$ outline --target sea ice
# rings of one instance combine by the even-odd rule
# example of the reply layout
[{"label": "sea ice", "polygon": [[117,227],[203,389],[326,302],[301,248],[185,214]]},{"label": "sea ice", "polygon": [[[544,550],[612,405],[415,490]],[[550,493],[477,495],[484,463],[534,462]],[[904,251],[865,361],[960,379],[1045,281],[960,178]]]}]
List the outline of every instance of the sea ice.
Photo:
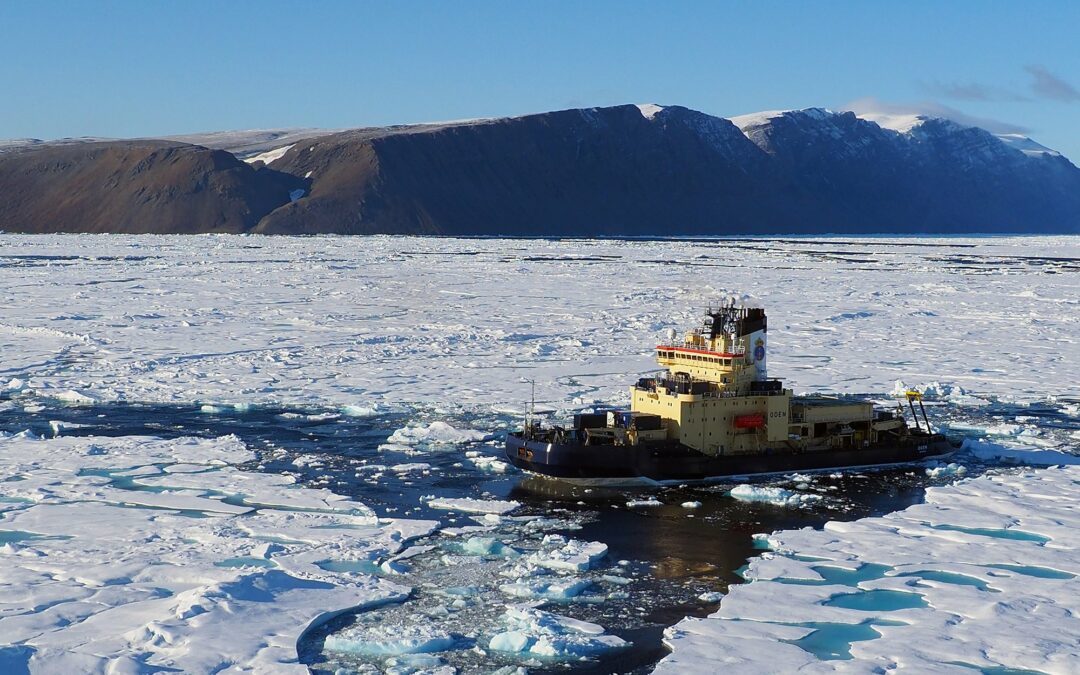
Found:
[{"label": "sea ice", "polygon": [[626,506],[630,508],[647,507],[656,507],[663,506],[663,502],[654,497],[644,499],[632,500],[626,502]]},{"label": "sea ice", "polygon": [[432,508],[472,513],[500,515],[510,513],[519,507],[521,503],[510,500],[485,500],[469,498],[458,498],[437,497],[426,500],[426,504]]},{"label": "sea ice", "polygon": [[493,635],[487,643],[491,650],[516,653],[526,653],[541,657],[560,660],[577,659],[593,656],[607,651],[627,647],[628,643],[616,636],[606,634],[603,628],[598,625],[547,612],[524,605],[513,605],[508,607],[503,617],[503,622],[507,630]]},{"label": "sea ice", "polygon": [[606,556],[608,551],[607,545],[600,542],[586,542],[574,539],[568,539],[559,535],[546,535],[543,540],[544,544],[557,547],[539,551],[529,556],[528,562],[537,566],[557,570],[564,570],[572,572],[581,572],[589,569]]},{"label": "sea ice", "polygon": [[509,471],[511,466],[510,464],[495,457],[477,454],[466,459],[481,471],[492,473],[505,473]]},{"label": "sea ice", "polygon": [[730,496],[741,501],[769,503],[774,505],[791,507],[804,506],[820,501],[822,498],[818,495],[799,493],[777,487],[743,484],[729,490]]},{"label": "sea ice", "polygon": [[500,590],[508,595],[521,598],[554,600],[559,601],[565,601],[577,597],[594,585],[591,580],[571,577],[567,578],[549,579],[500,585]]},{"label": "sea ice", "polygon": [[422,424],[412,425],[398,429],[387,439],[387,443],[407,446],[419,444],[429,444],[434,445],[445,444],[462,443],[483,440],[487,437],[487,433],[469,429],[458,429],[443,421],[435,421],[426,425]]},{"label": "sea ice", "polygon": [[502,556],[507,555],[514,550],[494,537],[471,537],[461,544],[461,552],[468,555],[478,555],[482,556],[491,555]]},{"label": "sea ice", "polygon": [[340,652],[361,654],[369,656],[392,656],[408,654],[438,652],[451,649],[456,641],[455,637],[442,631],[435,625],[429,623],[422,625],[365,625],[355,630],[351,629],[327,636],[324,643],[327,650]]},{"label": "sea ice", "polygon": [[925,470],[926,475],[932,478],[938,478],[946,476],[963,476],[968,470],[962,465],[954,463],[947,464],[940,464],[930,467]]},{"label": "sea ice", "polygon": [[[333,572],[317,565],[343,550],[373,558],[395,554],[407,539],[430,533],[436,524],[429,521],[377,522],[362,505],[334,495],[351,506],[345,511],[305,511],[309,504],[331,505],[319,490],[300,489],[289,476],[245,472],[235,467],[255,457],[237,438],[163,440],[143,437],[39,439],[18,435],[0,437],[4,474],[21,476],[22,480],[4,482],[5,507],[0,533],[32,532],[36,535],[0,547],[0,635],[5,643],[22,645],[17,652],[4,651],[9,672],[116,672],[147,669],[213,673],[239,665],[257,672],[307,672],[297,660],[296,644],[305,631],[347,609],[405,598],[409,590],[372,576]],[[235,506],[218,499],[220,487],[250,494],[282,508]],[[145,484],[143,490],[124,487],[130,479]],[[160,493],[146,487],[169,487]]]},{"label": "sea ice", "polygon": [[[658,665],[656,673],[752,672],[760,668],[761,654],[768,653],[771,667],[784,672],[822,672],[841,662],[851,672],[871,672],[896,662],[915,672],[942,672],[953,664],[965,664],[962,671],[1071,673],[1080,671],[1080,657],[1075,636],[1080,633],[1080,534],[1080,519],[1073,505],[1080,497],[1080,466],[1075,465],[989,475],[927,490],[926,502],[882,517],[827,523],[823,530],[805,529],[772,533],[772,548],[784,553],[753,558],[745,575],[753,582],[732,587],[717,612],[706,619],[687,619],[666,631],[665,640],[674,651]],[[1042,458],[1051,453],[1035,450],[1029,457]],[[821,661],[849,656],[850,662]]]},{"label": "sea ice", "polygon": [[[703,262],[725,269],[725,285],[769,297],[768,312],[783,326],[770,332],[770,367],[798,391],[887,392],[899,378],[953,403],[1005,393],[1018,399],[1044,400],[1050,381],[1060,396],[1079,393],[1080,360],[1060,357],[1074,343],[1075,275],[1047,273],[1080,256],[1080,240],[1073,237],[771,239],[753,247],[725,241],[485,240],[409,237],[215,237],[210,247],[203,236],[0,235],[0,248],[25,262],[0,268],[0,287],[12,289],[0,326],[5,378],[22,380],[17,396],[31,399],[73,389],[101,401],[252,403],[371,409],[418,401],[485,407],[528,399],[522,375],[536,381],[538,400],[555,407],[596,391],[606,404],[624,393],[623,386],[656,365],[650,356],[660,329],[693,325],[721,289],[700,282]],[[823,317],[858,315],[858,329],[819,330]],[[1016,369],[1013,353],[1025,354],[1025,377],[1005,377]],[[842,294],[821,279],[852,279]],[[656,260],[666,260],[663,284],[656,283]],[[1008,352],[986,335],[1008,335]],[[1038,321],[1016,321],[1019,312],[1034,312]],[[484,367],[462,367],[482,354]],[[906,340],[896,340],[896,326],[903,326]],[[453,290],[433,300],[433,289]],[[981,274],[958,274],[975,265]],[[109,281],[87,288],[87,279]],[[42,312],[63,303],[64,312]]]}]

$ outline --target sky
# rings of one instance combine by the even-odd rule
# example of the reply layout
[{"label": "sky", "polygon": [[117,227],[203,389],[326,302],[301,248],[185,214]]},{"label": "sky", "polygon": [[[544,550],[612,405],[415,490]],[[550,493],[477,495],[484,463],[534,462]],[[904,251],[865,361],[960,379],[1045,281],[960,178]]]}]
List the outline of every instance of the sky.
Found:
[{"label": "sky", "polygon": [[934,2],[699,2],[615,0],[521,2],[441,1],[204,2],[0,0],[0,138],[135,137],[234,129],[298,127],[339,128],[523,114],[563,108],[649,102],[681,105],[724,117],[763,110],[811,107],[936,113],[975,123],[997,132],[1020,132],[1080,162],[1080,1],[1006,3],[998,0]]}]

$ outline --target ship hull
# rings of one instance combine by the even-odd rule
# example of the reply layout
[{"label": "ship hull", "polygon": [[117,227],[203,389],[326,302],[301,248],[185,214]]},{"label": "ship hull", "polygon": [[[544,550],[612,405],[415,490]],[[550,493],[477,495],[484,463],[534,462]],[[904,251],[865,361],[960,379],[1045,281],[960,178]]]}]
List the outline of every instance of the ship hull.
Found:
[{"label": "ship hull", "polygon": [[957,447],[942,435],[934,435],[858,449],[810,451],[800,453],[778,452],[756,455],[708,456],[679,443],[645,444],[634,446],[564,444],[523,438],[515,433],[507,436],[505,453],[509,462],[526,471],[583,484],[628,485],[673,482],[697,482],[749,475],[817,471],[918,462],[948,455]]}]

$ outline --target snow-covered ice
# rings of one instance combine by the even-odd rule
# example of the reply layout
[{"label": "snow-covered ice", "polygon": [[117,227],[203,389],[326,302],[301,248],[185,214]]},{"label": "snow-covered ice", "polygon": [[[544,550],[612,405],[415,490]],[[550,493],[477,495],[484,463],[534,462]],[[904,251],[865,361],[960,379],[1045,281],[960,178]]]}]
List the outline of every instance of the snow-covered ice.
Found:
[{"label": "snow-covered ice", "polygon": [[[1028,470],[1024,464],[1068,464],[1080,434],[1048,434],[1036,415],[964,415],[1002,401],[1035,407],[1051,401],[1062,416],[1079,415],[1080,237],[955,238],[849,237],[675,241],[456,240],[395,237],[0,236],[0,406],[33,414],[59,405],[76,412],[115,402],[187,405],[203,419],[271,406],[287,411],[285,422],[327,427],[395,415],[381,459],[347,469],[368,482],[418,483],[417,498],[455,461],[490,482],[516,477],[497,450],[500,426],[469,424],[462,410],[524,410],[533,379],[539,406],[565,414],[602,404],[625,404],[626,385],[651,368],[657,336],[698,324],[701,309],[732,290],[768,299],[771,371],[798,392],[886,394],[911,387],[956,414],[932,416],[944,429],[967,434],[966,457],[1021,466],[970,479],[962,461],[914,468],[935,481],[925,504],[886,516],[756,537],[773,548],[744,571],[751,583],[688,597],[722,605],[713,618],[684,621],[668,632],[674,650],[660,672],[760,671],[762,653],[778,671],[1017,669],[1076,672],[1075,491],[1077,466]],[[430,599],[425,630],[401,622],[378,632],[333,632],[326,648],[363,652],[389,670],[449,668],[439,654],[410,653],[471,644],[530,659],[570,659],[624,647],[601,627],[531,607],[544,601],[571,608],[637,592],[627,577],[605,574],[607,544],[551,534],[524,547],[517,538],[581,525],[512,514],[519,504],[483,487],[467,498],[436,495],[415,503],[457,523],[417,546],[436,522],[378,518],[366,505],[334,493],[335,458],[317,452],[284,458],[287,471],[317,475],[316,487],[300,487],[292,475],[242,469],[256,455],[237,439],[65,438],[80,429],[50,415],[49,440],[22,435],[0,438],[0,624],[1,658],[38,673],[140,670],[300,672],[296,643],[309,629],[352,607],[409,614],[417,594]],[[770,485],[735,486],[731,496],[782,504],[789,516],[823,503],[812,476]],[[441,574],[487,565],[495,577],[408,591],[436,563]],[[495,623],[462,641],[439,617],[469,613]],[[674,515],[655,498],[627,499],[632,519]],[[690,510],[702,505],[689,495],[663,501]],[[678,515],[682,524],[702,522],[710,508]]]},{"label": "snow-covered ice", "polygon": [[459,498],[437,497],[425,501],[427,505],[432,508],[470,513],[491,514],[502,515],[513,511],[521,505],[517,502],[510,500],[485,500],[469,498]]},{"label": "snow-covered ice", "polygon": [[523,605],[515,605],[507,608],[503,618],[506,630],[491,637],[488,645],[491,650],[510,652],[527,652],[531,655],[548,658],[569,659],[591,656],[606,651],[627,647],[627,643],[616,636],[605,634],[603,627],[596,624],[572,619]]},{"label": "snow-covered ice", "polygon": [[544,544],[551,543],[559,546],[555,549],[538,552],[531,557],[532,562],[539,566],[557,570],[562,570],[574,572],[582,572],[589,569],[607,555],[608,547],[600,542],[585,542],[574,539],[567,539],[559,535],[547,535],[544,540]]},{"label": "snow-covered ice", "polygon": [[627,501],[626,506],[630,508],[657,507],[663,506],[663,502],[654,497],[648,497],[650,498],[636,499]]},{"label": "snow-covered ice", "polygon": [[480,431],[465,429],[458,429],[442,420],[424,424],[411,425],[397,430],[387,438],[387,443],[407,446],[417,444],[455,444],[470,441],[483,440],[488,435]]},{"label": "snow-covered ice", "polygon": [[[653,367],[652,348],[667,329],[698,325],[702,309],[731,288],[766,299],[770,320],[770,370],[798,391],[846,393],[888,392],[898,378],[914,386],[933,381],[979,395],[1006,394],[1022,401],[1079,391],[1080,359],[1061,357],[1076,346],[1080,285],[1069,261],[1080,257],[1080,239],[1073,237],[955,238],[828,237],[726,241],[585,241],[428,239],[403,237],[313,237],[0,235],[0,249],[12,264],[0,265],[4,307],[0,328],[3,381],[22,380],[19,396],[48,398],[68,391],[100,401],[239,403],[315,406],[360,411],[407,402],[487,406],[527,403],[535,379],[537,402],[557,406],[625,402],[625,385]],[[842,293],[834,280],[846,279]]]},{"label": "snow-covered ice", "polygon": [[1057,455],[1064,466],[992,474],[927,491],[926,503],[878,518],[828,523],[823,530],[806,529],[773,533],[768,539],[774,552],[752,560],[745,575],[752,583],[732,587],[717,612],[705,619],[686,619],[667,631],[666,640],[674,651],[656,668],[658,673],[760,672],[762,653],[777,672],[880,672],[900,665],[913,672],[1012,672],[1076,673],[1080,668],[1080,580],[1080,539],[1076,504],[1080,497],[1080,458]]},{"label": "snow-covered ice", "polygon": [[297,642],[305,631],[344,610],[404,598],[410,590],[373,577],[329,572],[316,563],[344,555],[373,557],[394,555],[406,540],[430,533],[437,524],[426,520],[380,522],[365,505],[322,491],[296,486],[289,476],[243,472],[235,466],[255,455],[236,438],[161,440],[141,437],[40,439],[18,435],[0,438],[5,475],[0,554],[0,642],[20,647],[5,651],[5,664],[15,672],[141,672],[147,668],[188,672],[308,672],[297,660]]},{"label": "snow-covered ice", "polygon": [[742,484],[732,488],[729,492],[730,496],[741,501],[766,503],[778,506],[793,507],[805,506],[821,500],[821,495],[801,493],[773,486],[766,486]]}]

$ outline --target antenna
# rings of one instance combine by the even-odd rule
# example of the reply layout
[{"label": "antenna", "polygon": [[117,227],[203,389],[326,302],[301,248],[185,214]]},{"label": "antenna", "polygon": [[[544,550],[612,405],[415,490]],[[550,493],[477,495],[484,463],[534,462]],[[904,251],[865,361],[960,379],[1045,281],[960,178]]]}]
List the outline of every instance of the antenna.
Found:
[{"label": "antenna", "polygon": [[525,380],[530,383],[532,392],[530,405],[525,409],[525,425],[527,433],[530,429],[531,430],[535,413],[535,380]]}]

